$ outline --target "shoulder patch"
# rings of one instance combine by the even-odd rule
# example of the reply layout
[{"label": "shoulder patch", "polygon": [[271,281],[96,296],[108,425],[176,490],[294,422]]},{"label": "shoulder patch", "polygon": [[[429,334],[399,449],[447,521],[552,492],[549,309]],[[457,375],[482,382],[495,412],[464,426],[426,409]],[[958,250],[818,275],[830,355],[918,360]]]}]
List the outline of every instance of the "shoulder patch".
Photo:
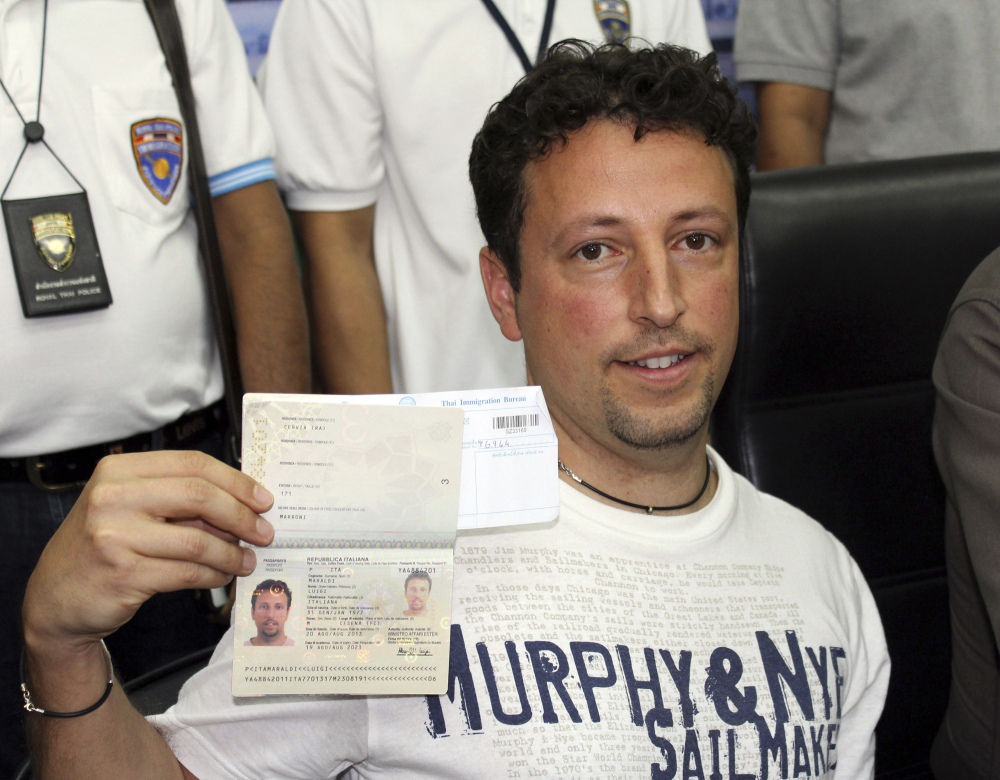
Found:
[{"label": "shoulder patch", "polygon": [[134,123],[131,127],[131,137],[134,154],[141,179],[157,199],[165,204],[169,202],[175,190],[182,171],[183,159],[183,129],[180,122],[164,118],[153,118]]},{"label": "shoulder patch", "polygon": [[623,44],[630,36],[630,12],[628,0],[593,0],[594,10],[607,42]]}]

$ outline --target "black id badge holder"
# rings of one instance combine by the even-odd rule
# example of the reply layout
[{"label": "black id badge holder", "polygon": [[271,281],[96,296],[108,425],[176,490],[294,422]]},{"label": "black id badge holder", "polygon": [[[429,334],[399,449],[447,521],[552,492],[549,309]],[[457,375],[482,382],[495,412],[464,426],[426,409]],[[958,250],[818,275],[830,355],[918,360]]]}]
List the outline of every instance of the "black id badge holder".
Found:
[{"label": "black id badge holder", "polygon": [[[17,283],[24,316],[29,318],[90,310],[110,306],[112,300],[85,190],[73,174],[45,142],[41,123],[26,122],[24,131],[26,142],[0,198]],[[41,142],[80,188],[80,192],[52,196],[7,200],[5,196],[29,144]]]}]

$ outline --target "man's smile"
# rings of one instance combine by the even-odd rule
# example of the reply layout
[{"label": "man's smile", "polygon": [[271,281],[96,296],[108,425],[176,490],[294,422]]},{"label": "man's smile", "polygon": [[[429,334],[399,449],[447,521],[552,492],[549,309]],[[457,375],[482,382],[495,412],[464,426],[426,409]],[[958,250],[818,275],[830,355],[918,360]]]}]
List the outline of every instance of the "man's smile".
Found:
[{"label": "man's smile", "polygon": [[677,364],[686,358],[689,354],[672,354],[648,358],[635,361],[627,361],[628,365],[638,366],[651,369],[659,369],[671,367]]}]

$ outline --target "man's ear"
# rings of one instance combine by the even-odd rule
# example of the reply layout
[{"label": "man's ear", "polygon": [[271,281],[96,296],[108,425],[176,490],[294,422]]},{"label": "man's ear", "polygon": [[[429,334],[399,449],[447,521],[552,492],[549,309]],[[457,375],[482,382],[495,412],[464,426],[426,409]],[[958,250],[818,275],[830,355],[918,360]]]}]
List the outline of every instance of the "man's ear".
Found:
[{"label": "man's ear", "polygon": [[519,341],[523,337],[517,322],[516,309],[516,295],[509,280],[506,267],[497,255],[487,247],[482,247],[479,258],[481,273],[487,298],[494,317],[500,326],[501,331],[508,340]]}]

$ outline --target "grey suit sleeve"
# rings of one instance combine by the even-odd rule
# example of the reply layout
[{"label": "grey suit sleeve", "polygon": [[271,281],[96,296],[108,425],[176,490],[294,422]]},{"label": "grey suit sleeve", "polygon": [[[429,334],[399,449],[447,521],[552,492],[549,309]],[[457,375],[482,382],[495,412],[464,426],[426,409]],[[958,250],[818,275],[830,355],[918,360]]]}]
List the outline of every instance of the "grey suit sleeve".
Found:
[{"label": "grey suit sleeve", "polygon": [[933,372],[937,401],[934,426],[934,451],[946,488],[951,509],[958,517],[964,534],[973,571],[988,612],[994,636],[1000,641],[1000,251],[987,259],[973,275],[954,306],[941,342]]}]

